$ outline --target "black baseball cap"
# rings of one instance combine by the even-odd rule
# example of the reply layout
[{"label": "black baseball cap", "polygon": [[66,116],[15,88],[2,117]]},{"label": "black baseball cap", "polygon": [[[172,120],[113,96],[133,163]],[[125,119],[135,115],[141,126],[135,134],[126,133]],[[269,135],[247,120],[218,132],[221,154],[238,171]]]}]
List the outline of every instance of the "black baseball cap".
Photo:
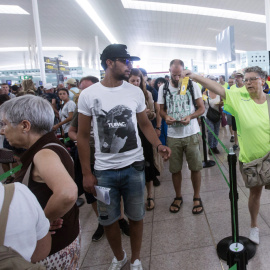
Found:
[{"label": "black baseball cap", "polygon": [[124,58],[130,59],[132,61],[139,61],[140,59],[139,57],[133,56],[129,56],[131,55],[127,53],[127,46],[123,44],[111,44],[104,49],[100,57],[101,62],[102,60],[106,61],[107,59]]}]

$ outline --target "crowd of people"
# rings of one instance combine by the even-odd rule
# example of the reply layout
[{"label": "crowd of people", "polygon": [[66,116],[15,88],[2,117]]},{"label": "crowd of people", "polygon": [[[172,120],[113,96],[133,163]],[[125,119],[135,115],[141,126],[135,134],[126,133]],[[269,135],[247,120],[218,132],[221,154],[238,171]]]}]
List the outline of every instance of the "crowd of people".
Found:
[{"label": "crowd of people", "polygon": [[[191,179],[194,192],[191,212],[195,215],[203,214],[204,208],[200,194],[202,162],[200,151],[200,116],[205,116],[208,130],[209,155],[219,154],[217,138],[220,128],[228,125],[231,133],[230,141],[235,151],[239,150],[240,169],[247,187],[250,187],[249,206],[251,221],[250,240],[259,245],[259,231],[257,222],[262,186],[270,187],[268,159],[270,151],[270,126],[268,108],[269,84],[266,73],[258,67],[252,67],[236,71],[225,82],[225,76],[202,76],[184,69],[184,61],[174,58],[169,65],[170,76],[150,78],[144,68],[132,68],[133,61],[139,61],[139,57],[129,55],[126,46],[121,44],[113,44],[106,47],[100,57],[101,65],[105,71],[105,77],[101,82],[94,76],[83,77],[79,82],[72,78],[67,80],[66,87],[62,83],[55,87],[50,83],[36,89],[32,80],[24,80],[21,86],[2,84],[0,91],[0,123],[1,133],[4,137],[3,147],[13,153],[13,161],[1,163],[5,173],[20,166],[16,173],[7,177],[4,184],[0,183],[0,209],[4,208],[4,203],[11,187],[15,189],[10,207],[3,245],[14,249],[27,261],[43,269],[78,269],[81,239],[79,220],[79,208],[84,202],[80,197],[84,192],[87,203],[91,204],[98,220],[98,227],[92,237],[92,241],[99,241],[105,233],[114,255],[109,270],[121,269],[127,262],[127,256],[122,246],[121,231],[130,237],[131,250],[130,269],[143,270],[140,257],[145,210],[150,211],[156,208],[153,193],[154,186],[160,186],[159,177],[163,169],[163,162],[169,160],[169,170],[172,175],[175,196],[168,208],[171,213],[176,214],[180,211],[183,203],[182,192],[182,173],[184,154],[191,174]],[[110,205],[96,199],[96,185],[110,189]],[[265,169],[262,174],[252,167],[258,161]],[[147,194],[146,202],[144,198],[145,185]]]}]

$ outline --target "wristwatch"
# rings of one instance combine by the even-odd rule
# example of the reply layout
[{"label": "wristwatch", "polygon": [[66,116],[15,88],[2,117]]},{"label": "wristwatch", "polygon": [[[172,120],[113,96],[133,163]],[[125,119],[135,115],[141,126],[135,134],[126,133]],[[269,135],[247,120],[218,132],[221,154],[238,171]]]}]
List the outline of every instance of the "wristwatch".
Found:
[{"label": "wristwatch", "polygon": [[161,127],[156,127],[154,128],[161,131]]}]

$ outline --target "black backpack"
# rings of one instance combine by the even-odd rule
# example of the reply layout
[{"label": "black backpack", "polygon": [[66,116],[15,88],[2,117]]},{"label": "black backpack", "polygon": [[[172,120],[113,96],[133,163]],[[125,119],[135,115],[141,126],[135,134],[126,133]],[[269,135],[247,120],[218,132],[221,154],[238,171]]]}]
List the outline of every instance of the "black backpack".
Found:
[{"label": "black backpack", "polygon": [[[167,106],[166,97],[169,92],[170,98],[172,98],[173,97],[169,89],[169,81],[166,81],[166,82],[163,87],[163,92],[164,104],[164,108],[165,112],[167,110]],[[195,108],[196,111],[198,108],[196,102],[195,103],[194,90],[193,84],[191,80],[192,79],[189,79],[188,86],[187,85],[187,90],[190,92],[193,104]]]}]

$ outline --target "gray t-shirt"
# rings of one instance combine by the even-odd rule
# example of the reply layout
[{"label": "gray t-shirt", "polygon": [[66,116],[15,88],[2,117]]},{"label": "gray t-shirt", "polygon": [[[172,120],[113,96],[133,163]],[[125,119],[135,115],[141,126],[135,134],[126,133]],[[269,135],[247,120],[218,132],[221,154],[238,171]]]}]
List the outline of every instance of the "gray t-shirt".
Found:
[{"label": "gray t-shirt", "polygon": [[[62,107],[64,108],[60,109],[59,114],[60,120],[61,122],[65,120],[67,118],[68,118],[70,112],[74,112],[76,107],[75,101],[74,103],[72,100],[70,100]],[[69,122],[67,123],[62,125],[62,127],[64,131],[64,133],[68,133],[68,132],[70,125],[71,122]]]}]

